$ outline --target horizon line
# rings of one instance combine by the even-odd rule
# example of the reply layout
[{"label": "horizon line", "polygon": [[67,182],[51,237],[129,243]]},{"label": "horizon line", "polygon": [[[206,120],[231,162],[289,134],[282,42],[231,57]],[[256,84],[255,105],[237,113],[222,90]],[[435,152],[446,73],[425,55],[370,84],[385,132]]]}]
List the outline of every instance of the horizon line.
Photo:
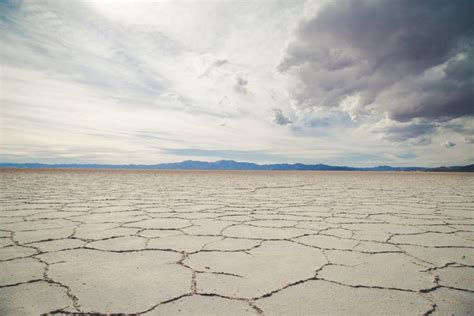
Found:
[{"label": "horizon line", "polygon": [[[239,161],[228,159],[223,159],[214,161],[192,160],[185,160],[177,162],[166,162],[151,164],[123,163],[122,164],[104,163],[53,163],[31,162],[0,162],[0,168],[4,169],[7,168],[22,167],[26,169],[34,169],[41,166],[57,168],[86,169],[83,167],[89,167],[92,169],[122,169],[131,169],[129,167],[138,167],[135,169],[140,169],[140,167],[151,168],[153,167],[171,170],[209,170],[204,168],[191,168],[185,165],[187,163],[198,163],[202,164],[215,165],[219,163],[233,163],[241,167],[238,169],[232,169],[232,165],[222,169],[215,168],[210,170],[244,170],[257,171],[260,169],[246,169],[244,165],[250,165],[255,168],[262,167],[278,167],[283,168],[278,170],[282,170],[311,171],[311,167],[341,168],[340,171],[344,171],[344,167],[348,171],[357,171],[387,169],[396,169],[400,170],[409,169],[429,170],[431,169],[474,168],[474,164],[458,165],[445,165],[433,167],[421,166],[396,166],[385,164],[360,167],[345,165],[334,165],[322,163],[280,163],[260,163],[245,161]],[[307,169],[284,169],[285,166],[290,167],[307,167]],[[176,164],[176,168],[169,168]],[[262,169],[271,171],[273,169]]]}]

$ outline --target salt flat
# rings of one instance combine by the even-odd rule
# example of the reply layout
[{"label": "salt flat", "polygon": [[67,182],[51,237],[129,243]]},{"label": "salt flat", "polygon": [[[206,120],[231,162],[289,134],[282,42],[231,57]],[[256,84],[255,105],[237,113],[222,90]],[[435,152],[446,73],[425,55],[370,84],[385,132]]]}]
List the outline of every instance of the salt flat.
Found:
[{"label": "salt flat", "polygon": [[474,313],[474,176],[467,174],[312,172],[235,172],[60,170],[0,170],[0,315],[36,315],[42,313],[136,313],[150,315],[218,315],[395,314],[465,315]]}]

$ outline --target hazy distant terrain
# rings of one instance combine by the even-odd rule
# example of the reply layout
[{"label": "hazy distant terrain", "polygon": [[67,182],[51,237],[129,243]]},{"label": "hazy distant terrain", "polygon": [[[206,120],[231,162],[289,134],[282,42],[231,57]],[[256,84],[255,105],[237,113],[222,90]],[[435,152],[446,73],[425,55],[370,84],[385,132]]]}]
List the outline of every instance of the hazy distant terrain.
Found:
[{"label": "hazy distant terrain", "polygon": [[365,167],[335,166],[323,164],[303,164],[299,163],[293,164],[260,164],[245,162],[239,162],[231,160],[223,160],[211,162],[186,160],[178,163],[166,163],[150,165],[130,164],[126,165],[86,164],[52,164],[30,163],[0,163],[0,168],[46,168],[77,169],[86,169],[90,168],[95,169],[138,169],[161,170],[265,170],[269,171],[286,170],[339,171],[425,171],[448,172],[474,172],[474,164],[463,166],[437,167],[433,168],[425,167],[397,167],[387,166]]},{"label": "hazy distant terrain", "polygon": [[12,315],[57,312],[119,313],[227,315],[326,314],[373,314],[470,314],[474,309],[474,178],[471,174],[332,172],[167,171],[109,170],[34,170],[2,169],[0,173],[0,315]]}]

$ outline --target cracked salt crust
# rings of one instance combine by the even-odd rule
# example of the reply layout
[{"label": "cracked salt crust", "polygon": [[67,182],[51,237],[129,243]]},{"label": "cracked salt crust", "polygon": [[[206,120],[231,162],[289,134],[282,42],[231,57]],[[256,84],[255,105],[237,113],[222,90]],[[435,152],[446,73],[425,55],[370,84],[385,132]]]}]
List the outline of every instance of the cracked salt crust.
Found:
[{"label": "cracked salt crust", "polygon": [[159,315],[190,314],[221,315],[296,315],[317,313],[334,315],[357,314],[363,315],[402,314],[465,315],[474,311],[474,192],[474,176],[465,174],[446,174],[311,172],[211,172],[28,171],[0,170],[0,315],[26,315],[46,313],[125,313]]}]

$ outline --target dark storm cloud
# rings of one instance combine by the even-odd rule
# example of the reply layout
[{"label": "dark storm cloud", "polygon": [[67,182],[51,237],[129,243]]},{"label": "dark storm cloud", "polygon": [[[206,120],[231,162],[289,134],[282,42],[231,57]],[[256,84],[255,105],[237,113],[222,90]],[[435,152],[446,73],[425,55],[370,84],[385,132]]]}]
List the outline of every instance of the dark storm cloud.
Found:
[{"label": "dark storm cloud", "polygon": [[396,123],[394,124],[383,128],[379,130],[385,134],[385,138],[394,141],[403,141],[410,140],[414,141],[418,143],[423,143],[427,141],[425,137],[435,131],[436,127],[435,125],[428,123]]},{"label": "dark storm cloud", "polygon": [[[422,119],[439,122],[474,114],[474,1],[469,0],[445,1],[412,1],[404,0],[370,1],[331,1],[322,8],[316,16],[300,25],[294,40],[287,46],[286,55],[278,66],[279,71],[292,75],[297,80],[290,93],[299,107],[333,108],[340,107],[351,114],[386,115],[391,119],[400,122],[409,122],[414,119]],[[344,101],[348,96],[357,97],[357,104],[344,108]],[[405,138],[405,131],[399,138]]]}]

